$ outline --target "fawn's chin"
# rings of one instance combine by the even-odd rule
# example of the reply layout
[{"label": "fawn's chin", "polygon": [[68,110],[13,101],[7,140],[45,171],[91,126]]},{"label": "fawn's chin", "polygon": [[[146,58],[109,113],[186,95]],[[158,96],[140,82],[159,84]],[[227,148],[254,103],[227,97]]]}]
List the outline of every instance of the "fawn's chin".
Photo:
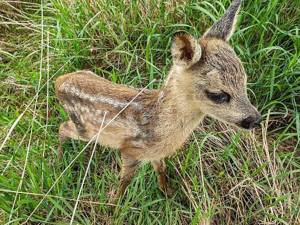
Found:
[{"label": "fawn's chin", "polygon": [[257,125],[255,126],[246,127],[242,126],[241,123],[235,123],[234,125],[239,129],[247,131],[255,130],[254,129],[260,126]]}]

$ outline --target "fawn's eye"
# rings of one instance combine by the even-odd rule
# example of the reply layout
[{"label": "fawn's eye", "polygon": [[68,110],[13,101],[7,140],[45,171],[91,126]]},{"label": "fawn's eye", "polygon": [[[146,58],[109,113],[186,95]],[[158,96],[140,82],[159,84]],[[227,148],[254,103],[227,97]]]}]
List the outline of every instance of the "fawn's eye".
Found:
[{"label": "fawn's eye", "polygon": [[217,104],[221,104],[226,102],[227,104],[230,100],[231,96],[227,93],[223,91],[219,92],[211,92],[207,90],[205,91],[208,98],[212,101]]}]

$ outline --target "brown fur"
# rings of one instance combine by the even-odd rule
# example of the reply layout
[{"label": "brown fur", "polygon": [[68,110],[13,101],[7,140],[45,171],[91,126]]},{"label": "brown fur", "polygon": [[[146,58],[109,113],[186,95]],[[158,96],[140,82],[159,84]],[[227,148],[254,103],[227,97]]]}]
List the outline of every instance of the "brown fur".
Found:
[{"label": "brown fur", "polygon": [[[150,161],[156,170],[160,187],[166,192],[170,192],[166,177],[166,169],[163,159],[175,153],[177,149],[181,147],[191,133],[198,125],[205,115],[209,115],[226,122],[240,126],[252,126],[259,117],[259,113],[249,102],[246,91],[246,75],[239,59],[226,41],[234,28],[236,13],[239,7],[240,1],[235,0],[218,23],[229,23],[225,26],[228,30],[221,30],[218,37],[218,25],[211,28],[201,39],[197,39],[187,34],[180,33],[175,36],[172,47],[173,64],[165,83],[160,90],[150,90],[146,89],[138,95],[139,90],[123,85],[115,84],[88,71],[80,71],[62,76],[57,79],[55,84],[56,94],[71,118],[60,126],[59,135],[62,142],[68,138],[79,139],[87,142],[98,133],[103,119],[105,117],[104,125],[108,124],[110,120],[116,117],[100,134],[99,143],[110,147],[120,149],[123,163],[121,173],[121,181],[118,195],[122,195],[141,161]],[[212,100],[207,96],[216,94],[226,92],[231,99],[221,104]],[[137,95],[139,96],[117,117],[118,113]]]}]

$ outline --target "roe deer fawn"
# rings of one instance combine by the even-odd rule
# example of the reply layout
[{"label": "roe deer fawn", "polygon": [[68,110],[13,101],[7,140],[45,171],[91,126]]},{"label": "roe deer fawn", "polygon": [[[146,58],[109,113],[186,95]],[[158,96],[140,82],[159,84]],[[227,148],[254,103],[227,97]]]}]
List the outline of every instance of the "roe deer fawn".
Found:
[{"label": "roe deer fawn", "polygon": [[251,129],[260,124],[261,117],[257,110],[249,101],[246,90],[246,75],[241,62],[228,42],[234,30],[237,14],[241,4],[241,0],[234,0],[225,13],[199,40],[185,33],[177,33],[174,37],[171,50],[173,63],[165,82],[160,90],[153,90],[145,89],[139,94],[139,90],[123,85],[115,84],[88,71],[79,71],[61,76],[55,81],[56,94],[70,117],[70,120],[61,124],[59,130],[60,142],[70,138],[88,141],[98,133],[103,117],[105,117],[104,124],[115,117],[101,133],[98,139],[101,145],[120,149],[122,160],[121,179],[117,196],[122,195],[130,182],[136,169],[141,161],[150,161],[158,175],[158,182],[161,189],[168,194],[171,190],[167,183],[164,158],[173,154],[179,149],[206,114],[222,121],[247,129]]}]

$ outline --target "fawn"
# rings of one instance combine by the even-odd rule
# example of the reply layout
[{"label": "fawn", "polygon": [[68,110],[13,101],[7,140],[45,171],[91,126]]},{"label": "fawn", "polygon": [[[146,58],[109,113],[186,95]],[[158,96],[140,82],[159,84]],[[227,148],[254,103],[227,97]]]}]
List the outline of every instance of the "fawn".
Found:
[{"label": "fawn", "polygon": [[80,71],[64,75],[58,78],[55,83],[56,94],[71,119],[61,124],[59,130],[59,137],[61,143],[70,138],[88,141],[97,134],[102,123],[109,125],[99,134],[99,144],[120,149],[122,161],[121,176],[120,184],[117,196],[121,196],[130,182],[136,169],[141,161],[150,161],[157,173],[159,186],[167,195],[172,191],[167,184],[165,158],[175,153],[183,144],[206,115],[211,116],[222,121],[247,129],[252,129],[260,124],[261,117],[257,110],[250,102],[247,96],[246,88],[247,78],[241,62],[228,42],[234,30],[237,15],[241,4],[241,0],[234,0],[221,18],[198,40],[188,34],[180,32],[175,35],[171,49],[173,64],[164,84],[160,90],[143,89],[141,92],[137,89],[123,85],[115,84],[88,71]]}]

